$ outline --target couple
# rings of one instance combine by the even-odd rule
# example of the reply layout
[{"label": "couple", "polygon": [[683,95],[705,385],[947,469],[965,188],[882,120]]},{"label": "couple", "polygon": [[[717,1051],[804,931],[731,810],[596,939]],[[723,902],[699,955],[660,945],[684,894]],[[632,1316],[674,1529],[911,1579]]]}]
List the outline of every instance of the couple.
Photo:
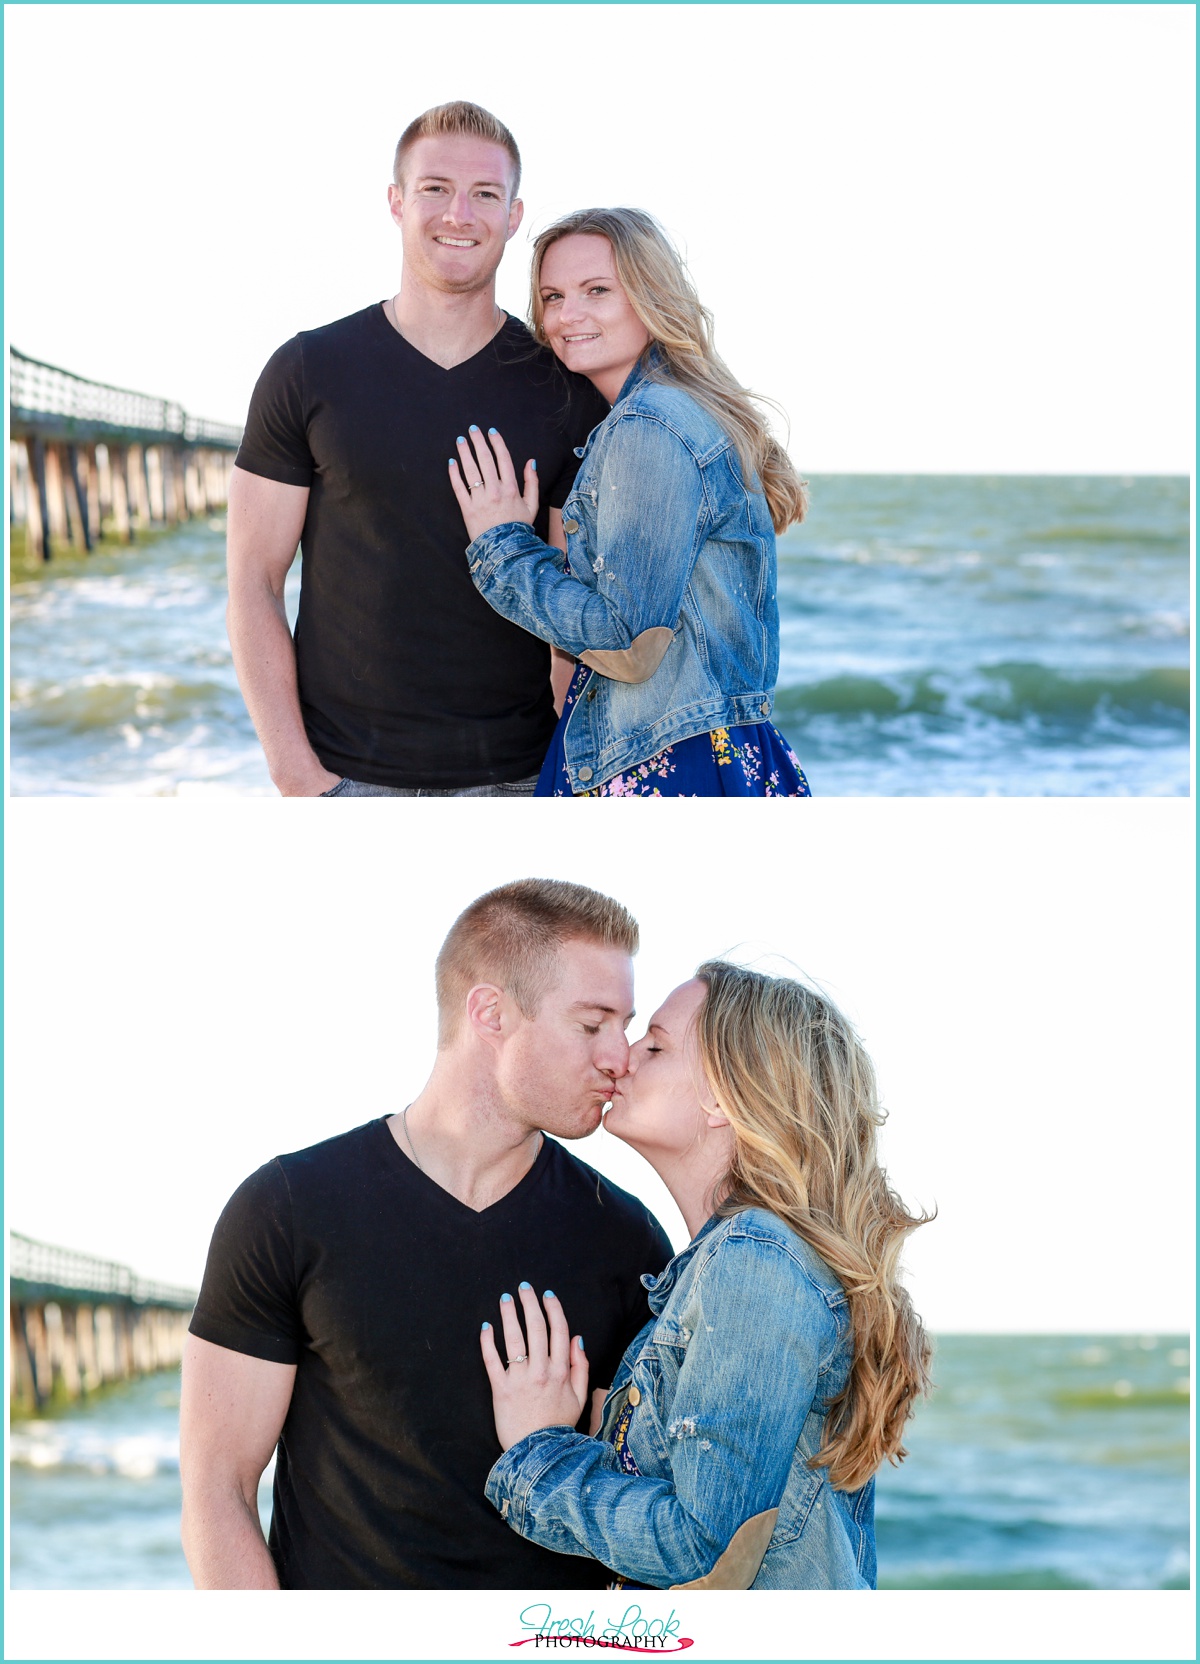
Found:
[{"label": "couple", "polygon": [[[897,1277],[899,1245],[914,1225],[876,1162],[877,1101],[872,1067],[851,1027],[827,999],[800,984],[712,961],[674,991],[630,1047],[637,924],[621,904],[574,883],[525,879],[479,897],[455,922],[437,959],[438,1053],[428,1085],[407,1109],[266,1165],[237,1190],[218,1223],[184,1354],[181,1419],[184,1545],[197,1587],[582,1589],[591,1587],[856,1588],[874,1587],[873,1474],[885,1458],[899,1459],[904,1424],[927,1380],[928,1342]],[[607,1127],[647,1159],[678,1203],[692,1240],[677,1256],[647,1210],[556,1143],[592,1133],[609,1101]],[[257,1484],[276,1454],[270,1546],[258,1526]]]},{"label": "couple", "polygon": [[[412,121],[398,143],[389,200],[404,246],[401,288],[389,301],[293,338],[274,354],[257,383],[231,483],[228,515],[229,633],[240,684],[278,790],[301,796],[808,796],[796,756],[769,721],[779,659],[775,534],[804,515],[805,487],[748,396],[712,349],[711,324],[670,241],[649,215],[633,209],[589,210],[563,218],[537,238],[532,265],[531,334],[495,304],[496,269],[522,218],[519,151],[508,128],[476,104],[441,105]],[[299,544],[304,565],[294,640],[285,611],[284,584]]]}]

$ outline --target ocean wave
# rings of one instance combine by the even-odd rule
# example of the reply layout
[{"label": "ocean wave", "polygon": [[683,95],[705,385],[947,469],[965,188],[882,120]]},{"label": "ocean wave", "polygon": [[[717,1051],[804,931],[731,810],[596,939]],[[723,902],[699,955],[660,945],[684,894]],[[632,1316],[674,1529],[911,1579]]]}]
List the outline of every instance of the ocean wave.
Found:
[{"label": "ocean wave", "polygon": [[167,723],[222,711],[237,698],[231,688],[211,679],[193,680],[174,677],[161,672],[147,671],[121,675],[89,674],[70,681],[46,682],[28,678],[15,679],[11,691],[11,711],[39,727],[59,732],[84,733],[142,722]]},{"label": "ocean wave", "polygon": [[10,1442],[10,1460],[13,1465],[39,1470],[61,1469],[87,1472],[97,1476],[111,1474],[130,1479],[150,1479],[160,1472],[179,1472],[179,1438],[159,1433],[107,1433],[50,1422],[32,1422],[13,1429]]},{"label": "ocean wave", "polygon": [[1186,726],[1190,708],[1190,672],[1185,668],[1166,667],[1129,674],[1069,674],[1034,662],[1007,662],[979,667],[973,676],[951,676],[935,671],[889,677],[843,674],[812,683],[779,687],[776,698],[783,719],[821,716],[890,718],[915,714],[938,717],[966,710],[1004,722],[1025,722],[1032,719],[1077,729],[1106,717]]}]

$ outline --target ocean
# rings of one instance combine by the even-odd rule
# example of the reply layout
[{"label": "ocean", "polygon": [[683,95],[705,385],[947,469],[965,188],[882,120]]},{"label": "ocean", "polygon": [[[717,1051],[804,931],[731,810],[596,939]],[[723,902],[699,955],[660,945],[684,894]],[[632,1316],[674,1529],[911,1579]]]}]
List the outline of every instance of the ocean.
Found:
[{"label": "ocean", "polygon": [[[934,1397],[920,1407],[911,1427],[906,1462],[879,1474],[877,1509],[880,1588],[1049,1589],[1186,1588],[1189,1574],[1189,1352],[1186,1338],[1169,1336],[946,1336],[937,1341]],[[14,1589],[147,1589],[191,1586],[179,1543],[178,1381],[170,1373],[144,1379],[52,1417],[13,1423],[11,1445],[11,1584]],[[269,1481],[265,1479],[258,1499],[264,1523],[270,1514]]]},{"label": "ocean", "polygon": [[[781,660],[775,719],[800,756],[815,795],[1186,795],[1189,790],[1189,481],[1178,477],[841,476],[814,477],[811,517],[780,540]],[[14,795],[265,794],[272,788],[234,677],[224,626],[224,523],[216,516],[127,549],[107,545],[90,557],[67,555],[38,571],[14,562],[11,583],[11,789]],[[289,607],[294,618],[298,565],[289,581]]]}]

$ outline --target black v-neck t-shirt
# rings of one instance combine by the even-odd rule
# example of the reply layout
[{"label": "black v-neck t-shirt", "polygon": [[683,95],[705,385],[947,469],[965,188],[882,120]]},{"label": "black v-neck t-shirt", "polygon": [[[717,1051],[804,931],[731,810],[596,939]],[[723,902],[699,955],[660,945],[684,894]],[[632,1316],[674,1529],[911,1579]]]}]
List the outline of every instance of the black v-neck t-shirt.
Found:
[{"label": "black v-neck t-shirt", "polygon": [[311,491],[301,541],[301,590],[295,642],[301,708],[309,740],[323,765],[341,775],[384,786],[452,788],[517,780],[538,771],[554,727],[547,644],[495,613],[472,585],[464,553],[469,541],[449,480],[448,463],[471,423],[500,430],[520,474],[528,458],[537,460],[541,499],[535,531],[546,538],[549,508],[565,504],[579,463],[575,453],[610,408],[589,382],[568,372],[512,317],[476,355],[447,371],[393,330],[379,304],[326,326],[299,334],[273,354],[256,385],[236,463],[245,471]]},{"label": "black v-neck t-shirt", "polygon": [[609,1575],[591,1558],[552,1553],[514,1533],[484,1497],[485,1478],[500,1452],[478,1337],[483,1320],[499,1327],[498,1298],[525,1280],[560,1297],[572,1333],[584,1335],[593,1386],[609,1385],[625,1348],[650,1316],[641,1273],[658,1274],[672,1254],[669,1241],[644,1204],[609,1183],[548,1137],[524,1179],[494,1205],[476,1213],[424,1175],[399,1149],[382,1119],[265,1165],[235,1192],[216,1227],[191,1331],[208,1342],[273,1362],[297,1364],[294,1391],[277,1451],[270,1547],[284,1588],[603,1588]]}]

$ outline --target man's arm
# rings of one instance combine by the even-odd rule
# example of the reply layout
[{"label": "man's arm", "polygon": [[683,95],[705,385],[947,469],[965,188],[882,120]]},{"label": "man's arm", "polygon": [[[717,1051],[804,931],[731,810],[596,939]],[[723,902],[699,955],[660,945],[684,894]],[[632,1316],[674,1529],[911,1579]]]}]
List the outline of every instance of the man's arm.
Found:
[{"label": "man's arm", "polygon": [[[572,656],[551,645],[551,682],[556,716],[561,716],[565,698],[575,671],[577,660]],[[551,507],[549,511],[549,523],[548,540],[549,544],[565,553],[567,548],[566,534],[563,525],[562,509]]]},{"label": "man's arm", "polygon": [[227,625],[238,680],[275,784],[283,796],[318,796],[341,778],[323,767],[309,743],[300,711],[294,647],[284,608],[284,584],[299,543],[307,508],[309,488],[276,482],[234,466],[229,491],[227,547],[228,589]]},{"label": "man's arm", "polygon": [[220,1347],[188,1334],[183,1351],[180,1423],[180,1462],[183,1493],[182,1542],[195,1586],[201,1589],[278,1589],[278,1577],[259,1522],[257,1486],[278,1442],[289,1405],[295,1376],[295,1366],[267,1361]]}]

